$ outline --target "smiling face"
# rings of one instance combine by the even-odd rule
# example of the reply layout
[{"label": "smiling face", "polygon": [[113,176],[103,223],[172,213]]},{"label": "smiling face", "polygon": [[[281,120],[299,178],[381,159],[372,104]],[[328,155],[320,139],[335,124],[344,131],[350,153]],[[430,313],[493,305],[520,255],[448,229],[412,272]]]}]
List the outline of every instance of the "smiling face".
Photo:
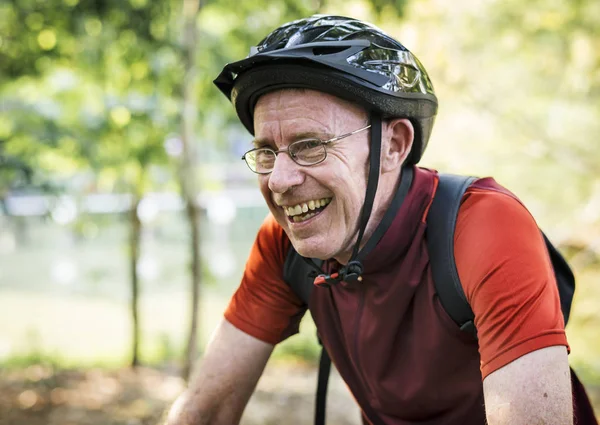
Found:
[{"label": "smiling face", "polygon": [[[303,256],[323,259],[334,258],[343,261],[349,257],[358,232],[358,223],[366,189],[369,148],[369,130],[354,135],[327,146],[327,159],[321,163],[311,166],[299,166],[285,153],[280,153],[277,157],[273,171],[266,175],[259,175],[260,189],[272,213],[287,234],[297,252]],[[311,135],[324,140],[359,129],[367,124],[367,114],[365,110],[333,96],[310,90],[283,90],[263,95],[255,107],[254,120],[256,141],[262,146],[268,146],[276,150],[286,148],[291,143]]]}]

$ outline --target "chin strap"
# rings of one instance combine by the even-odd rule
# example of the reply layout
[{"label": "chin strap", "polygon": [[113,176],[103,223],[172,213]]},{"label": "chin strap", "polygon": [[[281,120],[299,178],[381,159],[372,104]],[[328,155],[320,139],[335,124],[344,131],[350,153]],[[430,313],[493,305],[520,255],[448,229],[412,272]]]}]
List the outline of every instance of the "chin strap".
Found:
[{"label": "chin strap", "polygon": [[358,257],[360,248],[361,241],[371,214],[377,190],[380,168],[382,121],[381,116],[373,111],[370,116],[371,127],[370,134],[370,154],[369,173],[368,177],[364,203],[362,209],[358,237],[351,256],[350,261],[337,272],[328,275],[320,274],[314,279],[314,284],[319,287],[327,287],[342,281],[350,283],[362,280],[362,275],[364,268]]},{"label": "chin strap", "polygon": [[329,275],[321,274],[316,277],[314,281],[314,285],[318,287],[328,287],[339,282],[343,281],[347,282],[362,281],[362,277],[363,267],[360,261],[351,261],[345,266],[340,269],[339,272],[333,273]]}]

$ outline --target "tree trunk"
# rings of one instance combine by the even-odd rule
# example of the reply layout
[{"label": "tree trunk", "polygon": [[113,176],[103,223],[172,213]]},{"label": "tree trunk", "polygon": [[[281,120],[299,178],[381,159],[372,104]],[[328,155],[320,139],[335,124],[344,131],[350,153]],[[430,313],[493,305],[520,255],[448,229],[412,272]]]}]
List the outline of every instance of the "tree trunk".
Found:
[{"label": "tree trunk", "polygon": [[200,248],[200,236],[199,209],[193,203],[188,203],[186,210],[190,227],[191,235],[190,246],[191,258],[191,300],[190,323],[187,348],[182,373],[184,379],[189,380],[192,370],[193,364],[197,356],[197,352],[199,331],[199,309],[200,295],[201,273]]},{"label": "tree trunk", "polygon": [[198,337],[200,327],[198,317],[200,297],[201,274],[199,209],[196,202],[197,190],[195,167],[195,153],[193,137],[195,133],[197,114],[195,52],[197,48],[197,37],[196,18],[200,8],[200,0],[183,0],[183,37],[185,74],[182,86],[183,110],[181,125],[182,133],[183,154],[180,173],[181,188],[186,205],[186,210],[190,228],[191,238],[190,242],[191,268],[191,303],[189,337],[182,370],[182,375],[185,380],[189,380],[193,365],[197,355]]},{"label": "tree trunk", "polygon": [[130,256],[131,297],[131,303],[132,325],[133,329],[132,338],[132,351],[131,366],[136,367],[140,364],[139,359],[140,323],[139,322],[139,278],[137,268],[140,252],[141,230],[141,222],[136,211],[140,201],[139,196],[135,196],[129,215],[130,221],[130,236],[129,240]]}]

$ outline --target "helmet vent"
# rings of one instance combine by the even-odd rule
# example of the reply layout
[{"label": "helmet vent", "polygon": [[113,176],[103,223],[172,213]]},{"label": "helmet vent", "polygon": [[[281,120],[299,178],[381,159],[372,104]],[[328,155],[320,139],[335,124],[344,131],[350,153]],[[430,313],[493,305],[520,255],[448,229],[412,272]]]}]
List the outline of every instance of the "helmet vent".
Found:
[{"label": "helmet vent", "polygon": [[326,46],[328,47],[314,47],[312,50],[314,55],[317,56],[323,56],[332,54],[336,54],[349,49],[351,47],[349,46],[330,46],[332,47]]}]

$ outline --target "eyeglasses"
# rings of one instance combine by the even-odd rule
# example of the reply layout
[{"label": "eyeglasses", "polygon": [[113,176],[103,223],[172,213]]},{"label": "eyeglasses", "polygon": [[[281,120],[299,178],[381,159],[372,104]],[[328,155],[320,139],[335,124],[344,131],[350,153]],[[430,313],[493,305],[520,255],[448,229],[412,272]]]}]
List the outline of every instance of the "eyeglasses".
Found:
[{"label": "eyeglasses", "polygon": [[359,129],[324,141],[317,138],[312,138],[300,140],[292,143],[285,149],[275,150],[264,147],[252,149],[244,154],[242,157],[252,172],[259,174],[267,174],[272,173],[277,155],[282,152],[287,152],[291,159],[296,163],[302,166],[309,166],[318,164],[324,161],[327,157],[327,153],[326,146],[343,139],[368,129],[372,126],[368,125]]}]

